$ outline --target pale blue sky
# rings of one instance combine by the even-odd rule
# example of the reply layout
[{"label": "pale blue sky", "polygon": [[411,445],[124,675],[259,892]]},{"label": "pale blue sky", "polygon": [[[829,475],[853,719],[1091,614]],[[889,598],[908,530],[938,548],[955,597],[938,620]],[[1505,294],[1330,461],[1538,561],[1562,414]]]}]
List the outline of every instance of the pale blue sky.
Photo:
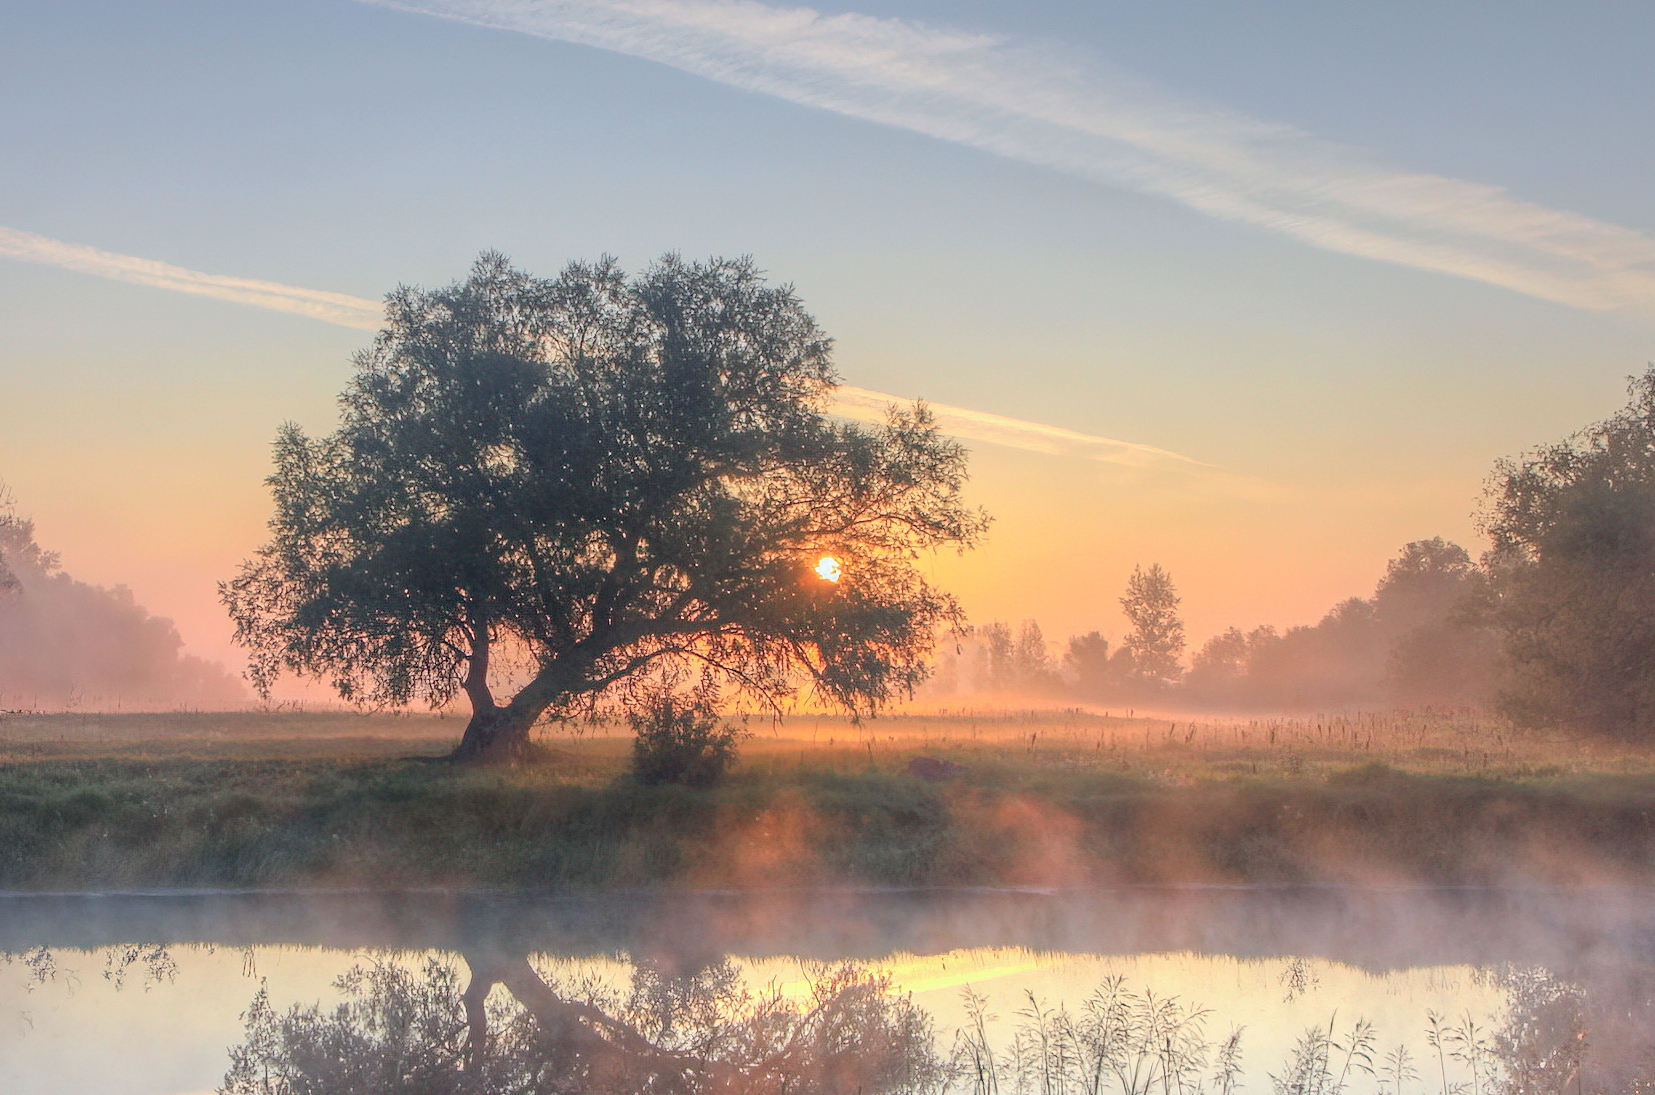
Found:
[{"label": "pale blue sky", "polygon": [[[607,250],[636,267],[662,251],[749,253],[802,294],[839,343],[840,368],[851,383],[1173,449],[1267,484],[1265,495],[1241,497],[1112,473],[1085,462],[977,446],[981,498],[999,517],[993,543],[974,561],[941,568],[977,615],[1039,616],[1052,634],[1114,624],[1114,598],[1132,562],[1165,561],[1181,581],[1195,635],[1229,623],[1298,622],[1370,583],[1403,540],[1439,533],[1467,539],[1477,485],[1495,457],[1560,434],[1615,406],[1625,377],[1655,357],[1655,270],[1634,255],[1635,286],[1616,299],[1555,253],[1522,268],[1568,284],[1536,293],[1318,246],[1263,221],[1222,220],[1174,195],[1183,167],[1138,186],[1036,161],[1068,148],[1012,158],[865,117],[883,102],[862,94],[847,116],[800,103],[838,77],[797,73],[792,101],[622,53],[342,0],[276,4],[7,3],[0,19],[0,226],[206,271],[376,298],[395,281],[446,282],[489,246],[542,273]],[[1295,128],[1270,167],[1311,180],[1273,181],[1291,221],[1317,200],[1316,172],[1368,171],[1381,182],[1412,172],[1505,189],[1511,199],[1591,219],[1564,243],[1596,255],[1655,235],[1655,9],[1647,5],[1014,4],[938,2],[819,4],[818,9],[995,36],[999,48],[1068,62],[1105,92],[1143,101],[1156,124],[1188,116]],[[325,430],[361,331],[0,258],[0,472],[76,569],[100,581],[126,581],[206,651],[223,650],[211,585],[257,542],[269,438],[285,417]],[[1504,256],[1510,232],[1500,227],[1452,263]],[[1436,230],[1403,225],[1404,242],[1438,244]]]}]

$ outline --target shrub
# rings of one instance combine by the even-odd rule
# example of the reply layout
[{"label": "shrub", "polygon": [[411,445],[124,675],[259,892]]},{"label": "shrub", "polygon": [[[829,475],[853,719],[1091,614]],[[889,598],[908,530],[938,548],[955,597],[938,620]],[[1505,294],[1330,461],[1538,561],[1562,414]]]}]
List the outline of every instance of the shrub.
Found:
[{"label": "shrub", "polygon": [[666,693],[652,698],[628,717],[634,732],[633,768],[636,781],[646,785],[678,783],[705,788],[718,782],[733,762],[744,730],[720,722],[710,704],[698,699],[682,699]]}]

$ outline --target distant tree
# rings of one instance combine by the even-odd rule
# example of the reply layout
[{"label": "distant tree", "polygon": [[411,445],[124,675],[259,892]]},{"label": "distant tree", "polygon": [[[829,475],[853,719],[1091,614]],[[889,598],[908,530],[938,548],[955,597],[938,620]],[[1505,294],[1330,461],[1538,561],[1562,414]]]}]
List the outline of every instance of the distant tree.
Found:
[{"label": "distant tree", "polygon": [[17,514],[15,500],[10,489],[4,481],[0,481],[0,599],[21,589],[21,584],[7,562],[8,549],[14,551],[24,544],[33,545],[32,525],[26,535],[20,536],[16,534],[23,522]]},{"label": "distant tree", "polygon": [[1386,702],[1425,704],[1477,702],[1487,695],[1493,660],[1492,636],[1477,620],[1475,609],[1484,596],[1484,574],[1462,547],[1440,538],[1409,543],[1388,565],[1371,598],[1349,598],[1334,606],[1316,625],[1289,628],[1284,634],[1265,626],[1244,634],[1237,627],[1213,637],[1194,656],[1185,683],[1190,697],[1212,704],[1296,709]]},{"label": "distant tree", "polygon": [[1077,694],[1093,701],[1128,701],[1138,698],[1143,692],[1143,683],[1138,677],[1132,652],[1123,645],[1112,650],[1109,640],[1099,631],[1070,637],[1062,661],[1062,673]]},{"label": "distant tree", "polygon": [[1469,619],[1456,617],[1416,627],[1397,639],[1390,652],[1386,676],[1386,694],[1395,703],[1407,705],[1483,704],[1493,699],[1498,663],[1499,642],[1496,632]]},{"label": "distant tree", "polygon": [[43,575],[50,575],[58,571],[60,559],[57,553],[43,550],[36,541],[34,522],[18,513],[15,502],[7,490],[0,486],[0,588],[7,592],[20,592],[24,585],[18,573],[34,572]]},{"label": "distant tree", "polygon": [[1294,626],[1279,634],[1272,629],[1250,642],[1249,671],[1244,691],[1253,705],[1292,709],[1382,702],[1389,644],[1378,624],[1373,600],[1353,596],[1334,605],[1315,626]]},{"label": "distant tree", "polygon": [[981,645],[985,679],[988,687],[993,690],[1008,690],[1015,686],[1015,645],[1010,628],[1005,622],[996,620],[988,623],[978,629],[978,638]]},{"label": "distant tree", "polygon": [[1249,671],[1249,657],[1251,650],[1247,635],[1234,626],[1210,638],[1192,657],[1185,683],[1191,693],[1221,700],[1234,697],[1239,690]]},{"label": "distant tree", "polygon": [[1022,621],[1012,653],[1014,676],[1019,686],[1026,689],[1039,690],[1049,687],[1054,681],[1051,656],[1041,628],[1034,619]]},{"label": "distant tree", "polygon": [[1654,367],[1629,383],[1629,402],[1620,412],[1559,442],[1498,464],[1486,492],[1481,518],[1493,546],[1485,559],[1493,583],[1488,618],[1500,632],[1508,679],[1501,698],[1506,711],[1527,724],[1587,729],[1641,739],[1655,731],[1655,371]]},{"label": "distant tree", "polygon": [[1377,621],[1388,631],[1399,635],[1421,625],[1436,623],[1459,609],[1474,586],[1480,583],[1483,575],[1465,548],[1439,537],[1408,543],[1398,556],[1387,563],[1386,572],[1376,587],[1373,600]]},{"label": "distant tree", "polygon": [[926,686],[926,691],[939,695],[950,695],[961,691],[963,684],[961,672],[961,664],[964,648],[956,639],[942,644],[938,650]]},{"label": "distant tree", "polygon": [[1120,604],[1132,627],[1123,643],[1132,656],[1137,676],[1148,682],[1170,683],[1178,679],[1182,671],[1178,661],[1185,645],[1184,627],[1178,613],[1180,600],[1169,574],[1155,563],[1147,570],[1135,566]]},{"label": "distant tree", "polygon": [[[557,280],[537,279],[485,254],[465,282],[432,291],[403,287],[387,300],[387,322],[343,395],[340,429],[315,441],[291,424],[276,439],[271,539],[221,591],[262,691],[284,670],[321,676],[353,702],[444,704],[463,691],[473,712],[455,755],[467,759],[522,748],[537,719],[574,714],[641,673],[694,666],[717,683],[779,703],[804,678],[826,699],[866,713],[921,682],[934,632],[961,621],[955,601],[925,583],[914,563],[919,549],[972,544],[987,521],[960,501],[967,457],[918,404],[874,429],[828,420],[822,409],[836,381],[828,340],[788,287],[768,287],[750,260],[687,263],[671,255],[631,280],[610,260],[569,266]],[[812,570],[825,555],[839,561],[820,576]]]},{"label": "distant tree", "polygon": [[238,706],[248,698],[244,686],[219,665],[184,653],[182,639],[173,621],[149,614],[125,587],[106,588],[78,581],[62,571],[57,554],[43,549],[36,541],[34,522],[19,515],[7,494],[0,489],[0,706],[19,701],[55,708],[83,703],[154,707],[188,705],[219,708]]},{"label": "distant tree", "polygon": [[1058,682],[1048,647],[1038,623],[1032,619],[1023,621],[1016,633],[1004,621],[992,621],[978,629],[978,640],[981,645],[985,683],[991,689],[1003,691],[1042,691],[1055,687]]},{"label": "distant tree", "polygon": [[1463,547],[1438,537],[1408,544],[1396,559],[1391,560],[1374,596],[1374,614],[1385,656],[1385,692],[1394,703],[1423,704],[1485,701],[1491,692],[1497,643],[1494,633],[1480,621],[1479,607],[1486,602],[1486,576]]},{"label": "distant tree", "polygon": [[1063,658],[1063,667],[1066,673],[1085,692],[1096,691],[1098,685],[1106,679],[1110,660],[1110,641],[1100,632],[1094,631],[1085,634],[1071,637],[1068,641]]}]

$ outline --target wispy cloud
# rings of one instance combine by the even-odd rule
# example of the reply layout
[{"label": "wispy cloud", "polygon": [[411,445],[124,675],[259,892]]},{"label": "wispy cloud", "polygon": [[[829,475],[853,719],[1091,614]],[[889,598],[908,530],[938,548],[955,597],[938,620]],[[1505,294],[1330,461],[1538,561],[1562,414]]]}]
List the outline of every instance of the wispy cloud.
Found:
[{"label": "wispy cloud", "polygon": [[[384,307],[374,300],[258,280],[210,274],[164,263],[57,240],[0,225],[0,256],[62,267],[85,274],[297,314],[341,326],[376,331],[380,326]],[[1210,465],[1150,446],[1089,435],[1054,426],[941,404],[929,404],[942,430],[956,437],[1053,455],[1075,456],[1131,467],[1192,471],[1210,469]],[[902,397],[847,385],[838,388],[828,411],[841,417],[868,422],[883,422],[889,407],[910,402]]]},{"label": "wispy cloud", "polygon": [[[1134,468],[1181,471],[1191,473],[1220,471],[1215,466],[1172,452],[1146,445],[1078,432],[1064,428],[945,404],[927,403],[941,431],[959,438],[1052,455],[1075,457]],[[891,405],[905,402],[900,397],[844,384],[836,392],[830,411],[839,416],[865,422],[883,422]]]},{"label": "wispy cloud", "polygon": [[106,251],[84,245],[64,242],[12,228],[0,227],[0,256],[61,267],[91,275],[300,315],[343,326],[367,330],[379,328],[384,311],[380,303],[348,295],[294,287],[277,283],[201,272],[156,261]]},{"label": "wispy cloud", "polygon": [[1436,175],[1388,169],[1355,150],[1316,139],[1298,129],[1184,101],[1065,47],[852,13],[832,15],[741,0],[367,0],[384,6],[611,50],[672,66],[728,85],[961,143],[1007,157],[1169,197],[1214,217],[1267,228],[1328,250],[1471,278],[1548,300],[1593,310],[1655,306],[1655,239],[1643,232],[1517,199],[1500,188]]}]

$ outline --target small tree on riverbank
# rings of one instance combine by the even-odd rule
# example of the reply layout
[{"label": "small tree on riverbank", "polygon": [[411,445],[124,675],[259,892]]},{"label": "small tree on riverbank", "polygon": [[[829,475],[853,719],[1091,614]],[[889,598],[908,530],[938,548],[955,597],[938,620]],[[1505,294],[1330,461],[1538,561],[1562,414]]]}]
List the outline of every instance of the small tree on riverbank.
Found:
[{"label": "small tree on riverbank", "polygon": [[[835,422],[822,413],[836,381],[826,338],[788,287],[768,287],[749,260],[691,264],[670,256],[631,280],[611,261],[571,265],[557,280],[539,280],[484,255],[466,282],[433,291],[403,288],[388,298],[386,329],[358,359],[337,432],[315,441],[290,424],[277,437],[271,539],[222,591],[262,691],[284,670],[321,676],[352,701],[398,705],[421,699],[440,706],[463,691],[473,711],[456,755],[466,759],[521,748],[538,718],[572,714],[644,671],[697,668],[715,686],[778,702],[803,678],[826,700],[866,713],[922,681],[933,634],[961,621],[955,601],[925,583],[914,562],[920,549],[972,544],[987,520],[961,503],[965,451],[939,434],[923,406],[893,411],[880,429]],[[500,703],[502,656],[527,661],[526,683]]]}]

